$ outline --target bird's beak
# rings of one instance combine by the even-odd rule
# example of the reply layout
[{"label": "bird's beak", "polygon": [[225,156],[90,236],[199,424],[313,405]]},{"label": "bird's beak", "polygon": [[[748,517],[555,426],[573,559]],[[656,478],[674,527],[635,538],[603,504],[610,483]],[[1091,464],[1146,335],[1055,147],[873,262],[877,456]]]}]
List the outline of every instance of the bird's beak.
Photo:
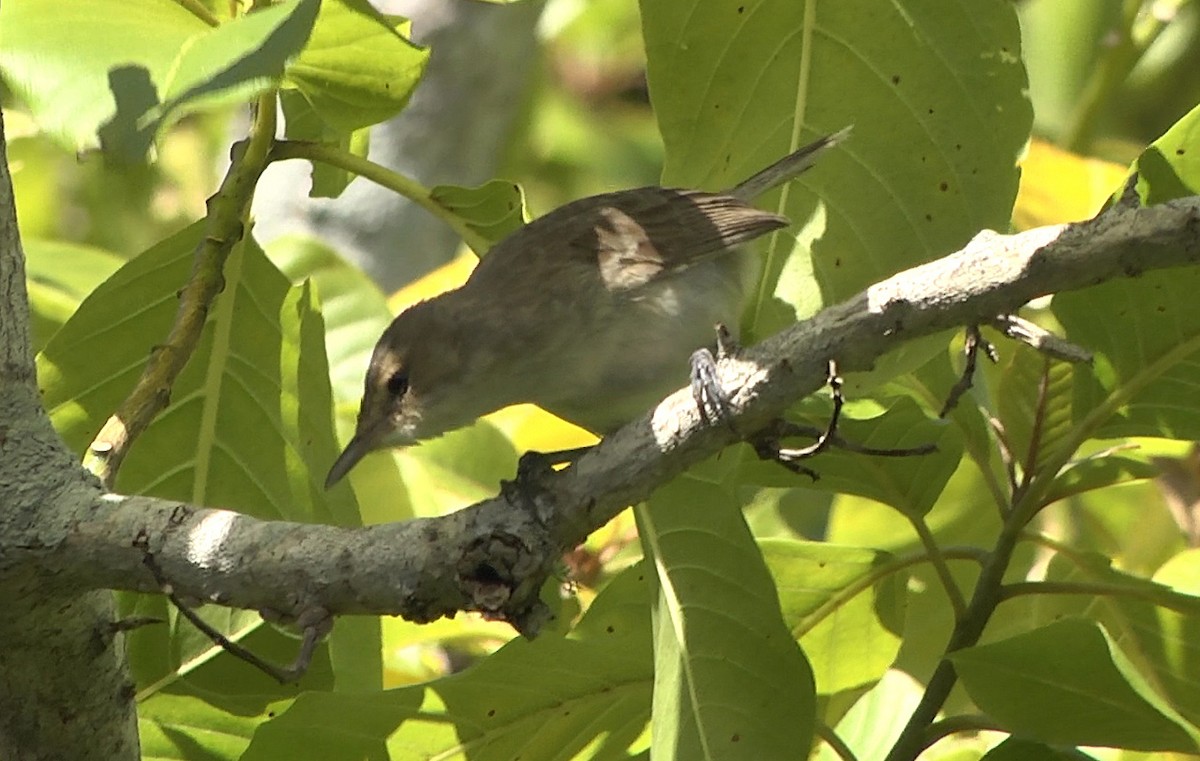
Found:
[{"label": "bird's beak", "polygon": [[374,449],[369,438],[357,432],[331,467],[324,484],[325,489],[329,489],[338,482],[367,454]]}]

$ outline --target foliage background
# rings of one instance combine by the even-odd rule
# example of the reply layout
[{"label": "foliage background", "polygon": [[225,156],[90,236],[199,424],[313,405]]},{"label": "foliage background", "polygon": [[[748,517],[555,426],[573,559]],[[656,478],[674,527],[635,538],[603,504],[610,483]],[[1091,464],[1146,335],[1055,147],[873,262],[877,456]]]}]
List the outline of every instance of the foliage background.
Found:
[{"label": "foliage background", "polygon": [[[846,432],[876,446],[937,440],[942,455],[929,463],[877,463],[835,454],[820,462],[821,483],[801,484],[735,448],[662,491],[648,508],[599,530],[570,561],[575,590],[560,602],[572,635],[511,642],[508,629],[469,616],[420,627],[397,621],[341,621],[300,692],[277,686],[221,653],[182,622],[131,637],[146,756],[168,758],[437,757],[625,757],[655,750],[689,758],[688,739],[721,734],[720,717],[731,714],[761,727],[766,749],[794,749],[809,727],[795,715],[810,677],[819,696],[815,714],[863,758],[882,757],[943,651],[954,613],[918,528],[937,539],[956,585],[971,589],[980,553],[999,532],[1004,473],[980,410],[1001,420],[1018,462],[1032,465],[1029,442],[1064,447],[1097,402],[1170,346],[1191,347],[1197,327],[1187,314],[1194,273],[1064,297],[1035,315],[1103,354],[1096,373],[1055,364],[1008,343],[952,426],[931,419],[959,364],[951,337],[904,349],[874,377],[859,378]],[[855,122],[855,139],[785,200],[800,242],[774,241],[764,255],[767,275],[744,328],[753,339],[902,267],[953,250],[981,227],[1026,227],[1091,216],[1120,186],[1131,159],[1178,122],[1165,145],[1190,146],[1199,84],[1196,4],[1038,0],[1016,4],[1020,30],[1002,2],[969,12],[953,3],[910,4],[908,18],[864,11],[865,4],[822,5],[813,71],[838,71],[857,87],[817,77],[807,91],[758,92],[761,71],[738,69],[758,49],[790,46],[812,3],[718,3],[711,19],[686,4],[553,0],[543,13],[543,63],[500,176],[520,180],[533,216],[580,195],[655,182],[724,185],[787,149],[779,107],[825,132]],[[1013,558],[1008,579],[1140,586],[1144,597],[1019,595],[999,608],[979,648],[955,658],[965,683],[946,704],[952,715],[986,715],[1033,738],[1020,747],[997,732],[971,731],[935,745],[927,758],[1053,758],[1058,745],[1114,743],[1138,749],[1087,751],[1098,758],[1138,758],[1195,744],[1197,677],[1195,610],[1144,581],[1197,592],[1194,421],[1145,396],[1086,433],[1085,454],[1108,452],[1117,437],[1148,437],[1096,475],[1082,459]],[[465,277],[466,257],[397,294],[381,294],[319,244],[293,239],[238,253],[208,341],[175,393],[176,402],[127,463],[119,488],[239,507],[261,515],[356,524],[443,513],[492,494],[523,449],[575,445],[587,437],[530,409],[512,410],[416,450],[374,458],[353,476],[354,495],[320,495],[306,469],[324,467],[335,447],[318,400],[332,393],[343,441],[355,407],[363,358],[392,311]],[[245,128],[240,108],[189,112],[161,136],[153,164],[116,164],[60,146],[17,109],[5,112],[47,399],[55,424],[79,451],[128,388],[149,343],[170,324],[172,292],[182,281],[231,138]],[[253,614],[211,609],[205,613],[253,649],[286,661],[293,642]],[[1071,669],[1051,681],[1071,687],[1081,720],[1067,708],[1045,722],[1041,704],[1018,699],[1046,686],[1040,676],[1072,659],[1102,675],[1073,685]],[[751,692],[739,676],[701,670],[702,698],[672,693],[671,673],[697,668],[708,649],[733,659],[771,689]],[[1136,313],[1144,286],[1167,291],[1159,304],[1177,318],[1169,331],[1097,319],[1118,303]],[[665,642],[663,589],[697,588],[688,640]],[[237,371],[261,355],[315,357],[323,343],[330,359],[262,379]],[[266,428],[282,431],[284,462],[259,462],[236,442]],[[727,653],[781,622],[805,650]],[[956,82],[982,41],[1003,40],[991,78]],[[740,595],[718,587],[720,578],[743,580],[762,595],[727,620],[703,621]],[[998,114],[985,107],[997,93],[1021,94],[1018,60],[1025,62],[1031,108],[1017,96]],[[128,597],[127,609],[174,618],[159,598]],[[131,287],[158,295],[134,316],[127,313]],[[908,27],[916,42],[898,61],[895,36]],[[1185,383],[1189,370],[1185,353],[1164,376]],[[279,474],[274,484],[238,481],[246,471]],[[1033,122],[1021,180],[1012,168]],[[796,411],[815,420],[825,412],[819,399]],[[700,556],[709,567],[690,579],[683,572]],[[699,544],[668,541],[688,531],[703,535]],[[763,22],[733,26],[746,7]],[[693,49],[672,46],[687,34],[699,35]],[[102,346],[109,364],[97,368],[92,348]],[[647,724],[652,699],[660,724]]]}]

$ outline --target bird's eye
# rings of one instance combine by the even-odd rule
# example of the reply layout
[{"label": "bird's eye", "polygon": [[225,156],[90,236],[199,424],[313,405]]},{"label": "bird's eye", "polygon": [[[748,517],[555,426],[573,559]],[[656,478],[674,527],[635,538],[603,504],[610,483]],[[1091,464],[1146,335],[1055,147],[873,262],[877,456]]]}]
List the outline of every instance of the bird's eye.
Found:
[{"label": "bird's eye", "polygon": [[403,396],[406,392],[409,386],[409,379],[407,373],[403,371],[396,371],[386,380],[386,387],[389,393],[395,396]]}]

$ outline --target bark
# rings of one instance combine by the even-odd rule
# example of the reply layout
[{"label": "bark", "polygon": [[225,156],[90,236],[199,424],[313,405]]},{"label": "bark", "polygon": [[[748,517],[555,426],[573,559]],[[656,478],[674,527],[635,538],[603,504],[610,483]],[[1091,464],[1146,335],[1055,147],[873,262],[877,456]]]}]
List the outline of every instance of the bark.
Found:
[{"label": "bark", "polygon": [[126,666],[122,636],[114,626],[115,607],[112,593],[91,584],[67,584],[20,561],[25,552],[60,541],[74,523],[90,519],[87,512],[99,484],[81,468],[53,430],[40,403],[31,352],[23,254],[19,239],[1,115],[0,120],[0,538],[0,682],[0,757],[10,761],[41,759],[139,759],[133,684]]}]

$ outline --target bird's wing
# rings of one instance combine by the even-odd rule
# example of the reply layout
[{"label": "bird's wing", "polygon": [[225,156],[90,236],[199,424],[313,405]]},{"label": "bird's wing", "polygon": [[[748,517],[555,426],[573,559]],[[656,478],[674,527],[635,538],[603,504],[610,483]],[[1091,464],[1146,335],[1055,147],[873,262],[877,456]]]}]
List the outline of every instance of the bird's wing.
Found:
[{"label": "bird's wing", "polygon": [[569,242],[569,256],[598,264],[600,276],[609,291],[622,292],[640,287],[663,275],[678,271],[788,224],[787,218],[757,209],[732,196],[694,191],[654,188],[644,188],[585,199],[588,203],[570,211],[575,222],[563,237]]}]

